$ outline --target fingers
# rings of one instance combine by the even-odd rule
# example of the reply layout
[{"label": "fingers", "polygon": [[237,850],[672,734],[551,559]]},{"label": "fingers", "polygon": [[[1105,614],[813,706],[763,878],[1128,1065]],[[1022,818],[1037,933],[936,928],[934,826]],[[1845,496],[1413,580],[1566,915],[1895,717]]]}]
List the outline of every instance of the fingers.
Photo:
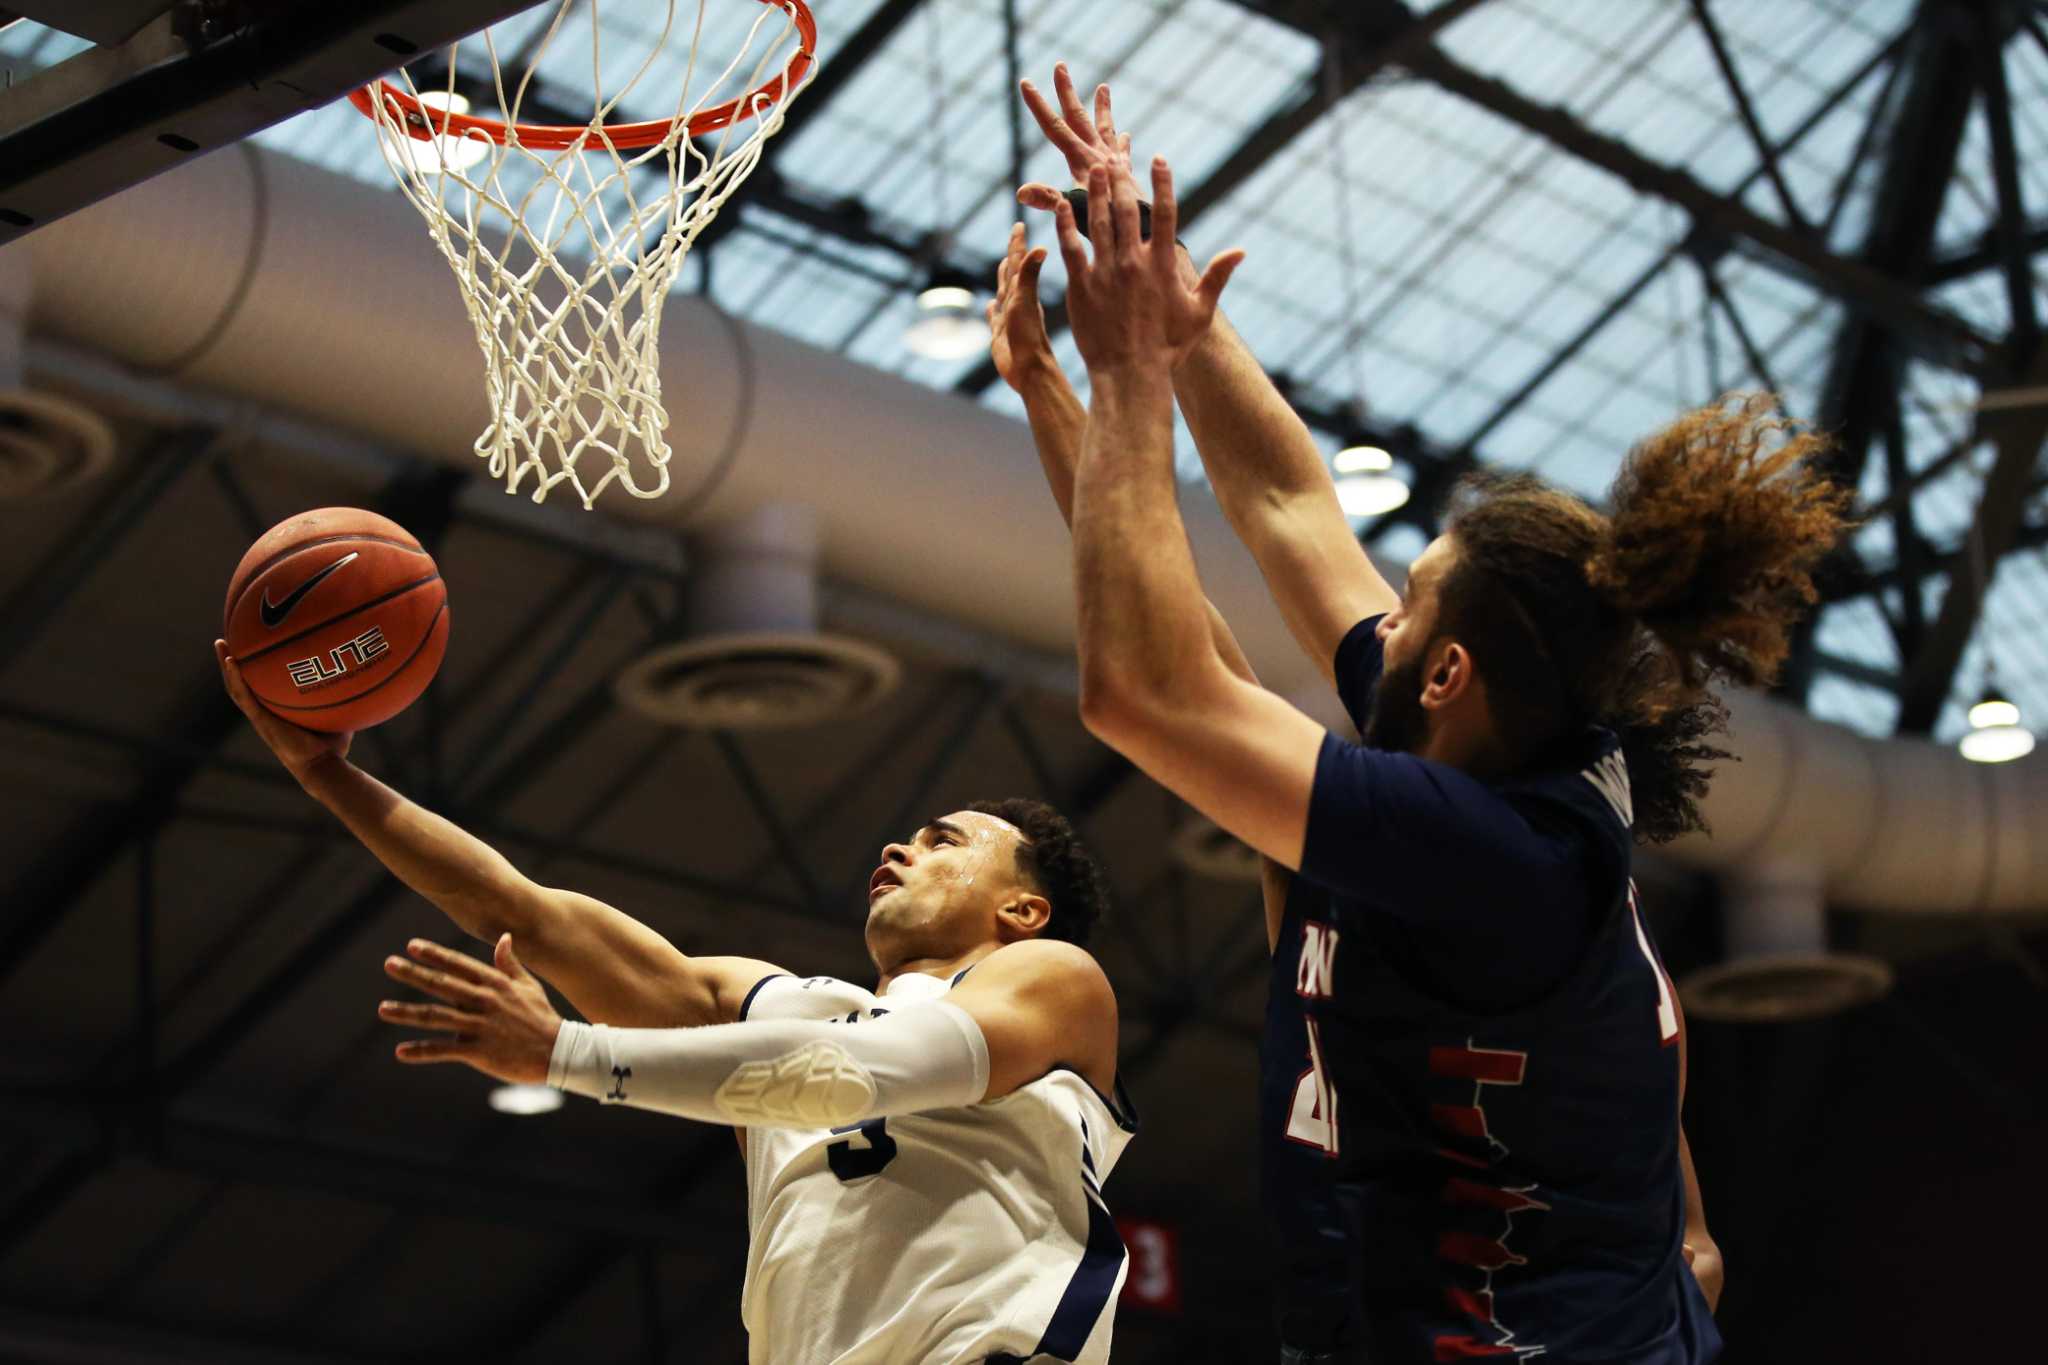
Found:
[{"label": "fingers", "polygon": [[214,641],[216,657],[222,672],[225,689],[239,709],[253,718],[255,702],[241,674],[237,661],[229,654],[224,640]]},{"label": "fingers", "polygon": [[1064,197],[1059,191],[1051,186],[1038,182],[1033,182],[1020,187],[1017,193],[1017,201],[1025,207],[1049,212],[1053,210],[1057,202]]},{"label": "fingers", "polygon": [[416,938],[408,941],[407,951],[421,963],[453,973],[467,980],[483,984],[496,984],[496,977],[490,967],[467,954],[428,940]]},{"label": "fingers", "polygon": [[[1115,244],[1123,259],[1135,261],[1142,240],[1141,223],[1134,183],[1129,175],[1108,176],[1112,217],[1115,227]],[[1091,199],[1095,178],[1091,175]]]},{"label": "fingers", "polygon": [[1105,168],[1097,166],[1091,168],[1088,179],[1089,199],[1089,238],[1095,245],[1098,255],[1108,255],[1117,244],[1110,189],[1110,178]]},{"label": "fingers", "polygon": [[1056,112],[1032,83],[1026,80],[1020,83],[1020,92],[1028,109],[1049,141],[1068,160],[1070,169],[1077,171],[1089,157],[1088,141]]},{"label": "fingers", "polygon": [[448,1062],[467,1062],[478,1056],[471,1041],[464,1038],[408,1040],[397,1045],[393,1054],[399,1062],[409,1064],[426,1064]]},{"label": "fingers", "polygon": [[517,954],[512,934],[508,931],[500,935],[494,951],[494,960],[498,970],[515,981],[531,980],[529,973]]},{"label": "fingers", "polygon": [[1080,281],[1086,277],[1089,267],[1089,263],[1085,240],[1080,234],[1071,202],[1061,196],[1054,209],[1056,233],[1062,256],[1071,281]]},{"label": "fingers", "polygon": [[485,1021],[482,1016],[439,1004],[387,1000],[380,1003],[378,1010],[380,1018],[390,1023],[458,1035],[467,1040],[479,1030]]},{"label": "fingers", "polygon": [[1177,228],[1178,208],[1170,168],[1162,155],[1154,158],[1151,167],[1152,193],[1152,240],[1155,245],[1154,259],[1176,268],[1173,245],[1178,235]]},{"label": "fingers", "polygon": [[1079,99],[1069,70],[1064,62],[1055,66],[1055,92],[1062,113],[1068,125],[1084,135],[1084,139],[1092,141],[1093,129],[1086,110]]},{"label": "fingers", "polygon": [[1049,254],[1045,247],[1033,247],[1024,257],[1015,281],[1015,288],[1019,297],[1036,299],[1038,295],[1040,274]]},{"label": "fingers", "polygon": [[1211,315],[1218,306],[1221,294],[1247,253],[1240,247],[1217,254],[1205,271],[1197,287],[1197,292],[1202,308]]},{"label": "fingers", "polygon": [[1095,129],[1099,140],[1106,146],[1115,147],[1119,142],[1111,109],[1111,98],[1109,86],[1104,83],[1098,85],[1094,94],[1095,114]]}]

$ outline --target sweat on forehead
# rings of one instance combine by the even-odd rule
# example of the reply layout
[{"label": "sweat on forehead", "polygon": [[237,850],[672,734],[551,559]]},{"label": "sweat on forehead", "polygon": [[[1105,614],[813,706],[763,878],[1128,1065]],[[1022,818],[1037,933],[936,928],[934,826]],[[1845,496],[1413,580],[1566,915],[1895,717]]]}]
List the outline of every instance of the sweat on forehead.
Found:
[{"label": "sweat on forehead", "polygon": [[979,811],[960,811],[932,820],[924,829],[950,829],[969,836],[985,836],[1000,831],[1007,832],[1015,837],[1019,843],[1027,845],[1031,842],[1016,825],[998,816]]}]

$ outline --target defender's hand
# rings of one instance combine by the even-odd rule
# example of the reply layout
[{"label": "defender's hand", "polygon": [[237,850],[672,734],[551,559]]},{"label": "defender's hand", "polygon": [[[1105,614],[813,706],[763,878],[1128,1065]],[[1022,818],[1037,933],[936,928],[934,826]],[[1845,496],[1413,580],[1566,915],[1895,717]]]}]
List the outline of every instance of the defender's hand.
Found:
[{"label": "defender's hand", "polygon": [[997,294],[986,310],[992,335],[991,356],[1001,378],[1021,394],[1031,374],[1056,367],[1038,288],[1040,272],[1048,254],[1045,247],[1026,248],[1023,224],[1012,227],[1005,257],[999,269]]},{"label": "defender's hand", "polygon": [[[1060,106],[1058,112],[1028,79],[1019,84],[1022,96],[1033,117],[1054,147],[1065,157],[1075,185],[1087,185],[1090,171],[1099,166],[1111,172],[1131,170],[1129,134],[1119,134],[1114,124],[1109,86],[1100,84],[1094,93],[1094,112],[1092,117],[1081,103],[1066,64],[1060,62],[1055,69],[1054,90]],[[1018,197],[1026,206],[1050,211],[1060,192],[1048,185],[1033,183],[1021,188]]]},{"label": "defender's hand", "polygon": [[460,1062],[502,1081],[517,1084],[545,1084],[561,1018],[550,1006],[544,987],[522,966],[514,951],[510,932],[497,940],[494,967],[440,945],[416,939],[407,944],[412,960],[392,955],[385,960],[386,975],[446,1002],[439,1005],[384,1000],[378,1014],[387,1022],[443,1033],[448,1037],[409,1040],[397,1045],[395,1056],[404,1063]]},{"label": "defender's hand", "polygon": [[1089,171],[1089,238],[1082,239],[1072,206],[1063,196],[1055,209],[1061,251],[1069,274],[1067,309],[1074,339],[1092,371],[1131,364],[1176,366],[1208,332],[1224,287],[1246,254],[1239,248],[1218,254],[1196,281],[1187,280],[1180,272],[1173,239],[1179,213],[1171,174],[1164,158],[1155,158],[1151,170],[1153,190],[1153,230],[1148,240],[1140,237],[1135,182],[1127,172],[1113,175],[1100,166]]},{"label": "defender's hand", "polygon": [[228,695],[245,715],[264,742],[294,776],[302,778],[307,771],[326,760],[345,758],[350,746],[351,734],[318,732],[295,725],[265,708],[250,691],[236,661],[228,654],[225,641],[216,639],[215,651]]}]

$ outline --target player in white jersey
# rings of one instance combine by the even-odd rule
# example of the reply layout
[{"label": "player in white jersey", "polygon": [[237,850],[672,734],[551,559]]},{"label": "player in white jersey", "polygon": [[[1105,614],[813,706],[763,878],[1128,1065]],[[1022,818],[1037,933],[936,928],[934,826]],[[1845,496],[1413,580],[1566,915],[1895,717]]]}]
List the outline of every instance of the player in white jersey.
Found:
[{"label": "player in white jersey", "polygon": [[[395,874],[470,933],[496,943],[493,965],[419,939],[385,970],[444,1003],[383,1002],[382,1017],[435,1034],[398,1045],[403,1062],[461,1061],[487,1074],[740,1128],[748,1166],[750,1243],[743,1307],[753,1361],[768,1365],[1019,1365],[1027,1361],[1105,1362],[1127,1257],[1100,1191],[1136,1124],[1118,1086],[1116,999],[1084,942],[1105,901],[1101,875],[1063,817],[1035,800],[985,802],[932,821],[907,841],[888,845],[870,881],[866,942],[880,977],[875,991],[829,977],[799,978],[755,958],[686,956],[648,926],[593,898],[532,883],[487,845],[349,764],[347,738],[300,730],[259,707],[223,646],[218,648],[228,691],[288,770]],[[563,1021],[523,959],[592,1023]]]}]

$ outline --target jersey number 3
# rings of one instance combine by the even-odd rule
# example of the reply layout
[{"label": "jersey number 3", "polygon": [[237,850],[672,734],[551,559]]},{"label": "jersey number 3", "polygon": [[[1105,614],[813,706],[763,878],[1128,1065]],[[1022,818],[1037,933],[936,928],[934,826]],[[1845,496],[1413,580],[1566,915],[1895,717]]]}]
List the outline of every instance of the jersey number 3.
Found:
[{"label": "jersey number 3", "polygon": [[831,1130],[836,1133],[858,1133],[868,1141],[866,1147],[856,1147],[850,1140],[831,1143],[826,1150],[830,1169],[843,1183],[879,1174],[897,1156],[898,1144],[886,1132],[886,1118],[871,1120]]}]

